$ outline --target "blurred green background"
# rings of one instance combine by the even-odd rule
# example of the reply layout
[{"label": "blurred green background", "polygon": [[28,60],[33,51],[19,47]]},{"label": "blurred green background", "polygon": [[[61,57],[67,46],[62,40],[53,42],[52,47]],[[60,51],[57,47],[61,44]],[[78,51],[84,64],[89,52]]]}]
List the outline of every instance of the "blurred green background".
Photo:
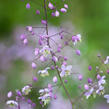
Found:
[{"label": "blurred green background", "polygon": [[[74,32],[76,32],[81,33],[83,38],[83,42],[85,42],[85,45],[81,46],[81,49],[84,54],[84,58],[88,60],[89,60],[89,64],[94,62],[96,61],[91,59],[93,58],[94,60],[98,52],[104,55],[108,55],[109,51],[109,0],[66,0],[66,4],[67,2],[69,6],[68,12],[65,16],[61,14],[59,18],[53,18],[49,16],[49,23],[50,23],[57,26],[64,22],[70,21],[74,27]],[[0,43],[5,42],[3,43],[12,42],[12,35],[16,27],[20,26],[24,26],[31,25],[35,23],[37,24],[40,23],[42,17],[43,19],[43,10],[41,6],[40,5],[42,4],[42,0],[23,0],[25,1],[19,0],[1,0],[0,3]],[[28,64],[19,59],[14,61],[13,62],[13,67],[7,71],[0,70],[2,75],[6,75],[7,79],[5,88],[1,90],[1,94],[10,90],[14,90],[17,86],[17,88],[21,88],[25,83],[21,81],[21,73],[25,71],[25,67],[29,65]],[[28,2],[32,3],[31,4],[31,9],[27,10],[25,7]],[[37,8],[38,9],[42,12],[40,16],[37,16],[35,12]],[[63,6],[62,1],[60,0],[55,0],[60,7]],[[90,101],[89,104],[90,106]]]}]

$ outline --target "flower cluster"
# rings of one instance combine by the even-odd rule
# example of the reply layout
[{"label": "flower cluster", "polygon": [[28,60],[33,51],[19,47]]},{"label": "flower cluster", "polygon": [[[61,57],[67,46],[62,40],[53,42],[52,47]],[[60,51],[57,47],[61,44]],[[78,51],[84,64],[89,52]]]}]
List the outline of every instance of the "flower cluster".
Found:
[{"label": "flower cluster", "polygon": [[52,89],[52,87],[48,87],[48,88],[41,89],[39,90],[40,96],[38,99],[42,101],[43,105],[47,105],[50,101],[50,100],[53,96]]},{"label": "flower cluster", "polygon": [[[81,36],[80,34],[74,35],[72,33],[62,30],[59,32],[55,34],[49,35],[48,21],[47,16],[47,7],[52,11],[51,15],[59,18],[60,12],[65,13],[67,12],[68,6],[65,2],[64,5],[62,8],[57,9],[57,8],[56,4],[52,3],[51,2],[50,0],[47,2],[44,0],[44,4],[45,20],[43,18],[40,23],[44,26],[42,27],[41,28],[43,28],[45,32],[46,30],[46,34],[37,34],[35,33],[33,28],[40,28],[40,27],[27,26],[26,28],[26,32],[33,36],[37,37],[37,43],[34,49],[34,53],[35,59],[33,60],[31,65],[33,69],[39,76],[47,78],[50,74],[51,71],[54,70],[54,74],[52,78],[53,82],[53,84],[52,86],[52,84],[49,84],[48,87],[39,89],[39,95],[41,95],[37,98],[42,102],[39,103],[43,105],[41,106],[44,106],[50,103],[50,102],[53,98],[56,99],[56,95],[54,93],[53,95],[53,85],[54,85],[55,86],[57,87],[59,85],[65,90],[65,92],[71,103],[73,106],[73,101],[67,89],[64,84],[64,82],[67,83],[67,80],[63,81],[66,77],[68,77],[73,74],[77,74],[78,76],[78,80],[81,81],[83,80],[83,75],[78,73],[74,73],[73,70],[72,72],[73,66],[68,64],[67,59],[68,61],[68,57],[63,55],[61,52],[65,46],[69,46],[71,43],[71,46],[73,46],[75,50],[75,54],[78,56],[81,56],[81,53],[79,49],[78,50],[76,46],[80,41],[81,43]],[[105,95],[105,89],[104,85],[106,84],[106,76],[98,73],[97,71],[96,77],[97,78],[93,80],[90,78],[88,78],[88,84],[85,84],[84,87],[85,91],[83,95],[88,99],[90,96],[103,95],[107,99],[107,103],[109,103],[109,94]],[[16,107],[20,106],[19,102],[20,100],[24,100],[30,104],[34,107],[36,106],[36,102],[35,104],[29,97],[28,99],[28,95],[32,92],[33,84],[29,85],[27,85],[23,87],[21,91],[20,90],[16,90],[16,100],[9,100],[6,104],[12,107]],[[21,34],[20,38],[24,45],[25,45],[29,44],[28,35],[23,33],[24,34]],[[47,65],[47,67],[42,69],[42,68],[37,71],[37,69],[38,65],[36,64],[40,61],[42,63],[49,61],[51,63]],[[109,63],[109,55],[104,62],[103,60],[104,65]],[[64,39],[64,34],[70,35],[69,40],[65,39],[67,38]],[[13,93],[10,91],[7,96],[8,96],[9,99],[13,96]],[[30,3],[27,3],[26,6],[27,9],[30,9],[31,7]],[[38,78],[37,77],[33,77],[33,81],[36,82],[38,82]],[[41,13],[40,10],[36,10],[36,14],[38,15]],[[56,38],[60,40],[65,43],[61,43],[56,40],[55,41]],[[56,46],[57,47],[52,46],[51,42],[54,42]],[[89,65],[88,70],[91,71],[92,69],[91,65],[90,67]],[[58,84],[58,80],[60,84]],[[59,81],[58,79],[59,77]]]},{"label": "flower cluster", "polygon": [[[97,75],[97,80],[99,81],[92,83],[94,82],[90,82],[89,85],[85,86],[85,88],[87,91],[85,93],[86,98],[88,99],[91,95],[96,96],[96,94],[101,95],[105,94],[104,93],[104,84],[106,83],[105,76],[103,76]],[[98,78],[98,76],[99,76],[99,77]]]}]

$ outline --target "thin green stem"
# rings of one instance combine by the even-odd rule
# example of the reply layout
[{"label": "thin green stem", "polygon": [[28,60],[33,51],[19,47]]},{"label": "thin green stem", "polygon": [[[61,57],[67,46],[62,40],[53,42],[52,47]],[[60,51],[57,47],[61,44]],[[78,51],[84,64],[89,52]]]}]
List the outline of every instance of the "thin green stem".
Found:
[{"label": "thin green stem", "polygon": [[[60,75],[60,72],[57,68],[57,73],[61,82],[62,86],[64,89],[66,94],[69,99],[70,103],[71,101],[72,107],[74,104],[68,91],[64,84],[64,83]],[[46,24],[46,33],[48,36],[48,24],[47,11],[46,4],[46,0],[44,0],[44,6],[45,18],[47,23]],[[47,39],[47,44],[49,47],[50,49],[51,47],[49,41],[49,36]],[[51,50],[51,55],[53,58],[54,54]],[[56,66],[56,62],[54,62],[55,68]],[[73,109],[73,107],[71,108]]]}]

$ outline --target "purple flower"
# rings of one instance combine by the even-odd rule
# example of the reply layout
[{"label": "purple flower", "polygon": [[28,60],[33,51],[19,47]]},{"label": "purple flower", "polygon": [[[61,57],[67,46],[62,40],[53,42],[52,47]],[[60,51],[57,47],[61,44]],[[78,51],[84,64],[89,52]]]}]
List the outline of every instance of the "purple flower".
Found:
[{"label": "purple flower", "polygon": [[85,90],[89,90],[89,86],[86,84],[85,83],[84,88]]},{"label": "purple flower", "polygon": [[88,66],[88,70],[91,71],[92,70],[92,66]]},{"label": "purple flower", "polygon": [[79,80],[81,81],[83,78],[84,77],[80,74],[78,77]]},{"label": "purple flower", "polygon": [[38,81],[38,78],[37,77],[33,77],[33,81],[36,82]]},{"label": "purple flower", "polygon": [[27,10],[28,9],[30,9],[30,4],[28,2],[26,5]]},{"label": "purple flower", "polygon": [[104,94],[104,98],[106,98],[107,99],[107,103],[109,103],[109,94],[105,95]]},{"label": "purple flower", "polygon": [[88,83],[92,83],[92,79],[90,78],[88,78]]},{"label": "purple flower", "polygon": [[62,8],[59,10],[63,13],[67,12],[68,11],[64,8]]},{"label": "purple flower", "polygon": [[59,11],[56,10],[55,12],[55,16],[58,17],[59,17],[60,14]]},{"label": "purple flower", "polygon": [[52,3],[50,2],[49,2],[48,6],[50,9],[54,9],[54,7]]},{"label": "purple flower", "polygon": [[32,28],[33,30],[32,26],[28,26],[26,27],[27,31],[32,32]]},{"label": "purple flower", "polygon": [[17,92],[16,90],[17,96],[22,96],[22,95],[21,91],[17,90]]},{"label": "purple flower", "polygon": [[20,38],[22,41],[26,38],[25,34],[21,34],[20,37]]},{"label": "purple flower", "polygon": [[68,5],[66,4],[64,4],[64,6],[67,10],[68,9]]},{"label": "purple flower", "polygon": [[53,78],[53,82],[56,83],[57,83],[57,77],[55,75]]},{"label": "purple flower", "polygon": [[35,69],[36,69],[37,66],[36,65],[33,61],[32,64],[32,68]]},{"label": "purple flower", "polygon": [[38,10],[36,10],[36,14],[39,15],[40,13],[40,11]]},{"label": "purple flower", "polygon": [[90,97],[94,90],[92,87],[88,92],[85,93],[86,99],[88,99]]},{"label": "purple flower", "polygon": [[55,56],[53,56],[52,59],[55,63],[56,62],[58,61],[58,58]]},{"label": "purple flower", "polygon": [[41,23],[45,25],[47,24],[47,21],[45,20],[41,20]]},{"label": "purple flower", "polygon": [[27,45],[28,43],[28,39],[24,39],[23,43],[25,44],[23,45]]},{"label": "purple flower", "polygon": [[11,98],[13,94],[12,91],[9,91],[7,95],[8,98]]},{"label": "purple flower", "polygon": [[76,50],[75,53],[76,51],[76,55],[80,56],[81,54],[80,50]]}]

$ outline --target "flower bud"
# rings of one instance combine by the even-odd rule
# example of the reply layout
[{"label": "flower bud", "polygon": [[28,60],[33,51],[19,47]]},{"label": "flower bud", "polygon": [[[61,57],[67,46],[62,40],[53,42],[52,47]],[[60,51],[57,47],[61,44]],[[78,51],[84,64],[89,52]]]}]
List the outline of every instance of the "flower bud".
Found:
[{"label": "flower bud", "polygon": [[36,65],[33,61],[32,64],[32,68],[35,69],[36,69],[37,66]]},{"label": "flower bud", "polygon": [[26,6],[27,9],[31,9],[29,8],[31,7],[29,3],[27,3]]},{"label": "flower bud", "polygon": [[89,87],[86,83],[84,86],[85,91],[86,90],[90,89],[89,88]]},{"label": "flower bud", "polygon": [[53,82],[56,83],[57,83],[57,77],[55,75],[53,78]]}]

